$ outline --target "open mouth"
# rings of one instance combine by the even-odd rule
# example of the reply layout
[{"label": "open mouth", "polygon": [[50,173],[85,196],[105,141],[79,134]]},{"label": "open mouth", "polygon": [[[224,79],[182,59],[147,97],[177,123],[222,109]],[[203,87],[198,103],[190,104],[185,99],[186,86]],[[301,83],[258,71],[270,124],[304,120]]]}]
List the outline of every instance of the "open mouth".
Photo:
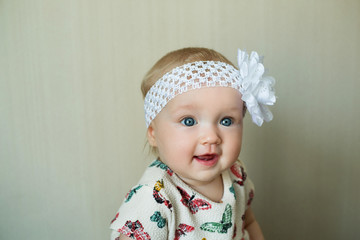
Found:
[{"label": "open mouth", "polygon": [[202,164],[206,165],[210,166],[208,165],[212,165],[214,164],[218,161],[219,157],[217,154],[203,154],[205,155],[200,155],[194,156],[194,160],[195,159]]}]

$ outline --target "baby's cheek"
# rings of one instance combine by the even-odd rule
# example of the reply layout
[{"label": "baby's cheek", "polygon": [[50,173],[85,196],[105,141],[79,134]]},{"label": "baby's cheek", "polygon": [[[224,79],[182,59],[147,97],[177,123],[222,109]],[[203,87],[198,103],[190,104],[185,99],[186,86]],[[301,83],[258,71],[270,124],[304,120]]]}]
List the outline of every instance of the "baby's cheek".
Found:
[{"label": "baby's cheek", "polygon": [[241,140],[238,141],[234,140],[229,148],[230,153],[228,153],[234,155],[235,158],[237,158],[241,151]]}]

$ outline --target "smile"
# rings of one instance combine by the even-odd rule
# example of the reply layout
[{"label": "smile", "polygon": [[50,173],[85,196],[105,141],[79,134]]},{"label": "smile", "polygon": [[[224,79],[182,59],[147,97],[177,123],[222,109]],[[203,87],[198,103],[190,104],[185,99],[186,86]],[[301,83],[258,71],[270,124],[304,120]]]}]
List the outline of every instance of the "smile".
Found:
[{"label": "smile", "polygon": [[202,155],[194,156],[194,159],[201,164],[207,166],[211,166],[216,164],[219,159],[219,155],[215,154],[206,154]]}]

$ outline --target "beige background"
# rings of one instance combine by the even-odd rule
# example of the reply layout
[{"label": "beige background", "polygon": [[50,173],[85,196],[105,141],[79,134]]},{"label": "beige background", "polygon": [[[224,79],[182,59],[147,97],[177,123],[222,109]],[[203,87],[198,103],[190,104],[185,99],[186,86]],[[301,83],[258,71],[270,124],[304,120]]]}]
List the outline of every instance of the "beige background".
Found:
[{"label": "beige background", "polygon": [[154,62],[168,51],[187,46],[202,46],[215,48],[235,63],[237,47],[256,51],[265,56],[265,64],[277,81],[278,104],[273,109],[275,120],[259,129],[246,118],[243,150],[241,154],[257,187],[254,209],[266,237],[271,240],[306,239],[359,239],[360,207],[360,163],[359,98],[360,78],[360,0],[293,0],[225,0],[180,1],[130,0],[126,1],[116,0],[0,0],[0,239],[59,239],[109,239],[108,226],[128,189],[135,184],[151,159],[144,150],[145,130],[139,85],[142,77]]}]

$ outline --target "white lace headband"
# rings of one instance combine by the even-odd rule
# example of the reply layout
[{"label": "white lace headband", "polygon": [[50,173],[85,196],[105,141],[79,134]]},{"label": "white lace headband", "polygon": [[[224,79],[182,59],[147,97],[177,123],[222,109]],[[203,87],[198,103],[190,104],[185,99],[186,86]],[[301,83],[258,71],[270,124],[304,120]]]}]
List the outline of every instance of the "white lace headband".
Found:
[{"label": "white lace headband", "polygon": [[226,63],[217,61],[199,61],[186,64],[173,69],[158,80],[150,89],[146,95],[144,105],[146,126],[149,127],[150,123],[165,106],[172,99],[178,95],[186,92],[190,90],[206,87],[230,87],[239,91],[242,95],[242,99],[245,103],[254,123],[261,127],[264,120],[268,122],[272,120],[273,116],[267,106],[275,103],[276,99],[273,87],[275,83],[274,78],[267,76],[263,76],[264,72],[264,67],[261,60],[256,52],[252,52],[250,56],[245,52],[238,49],[238,62],[239,70]]}]

